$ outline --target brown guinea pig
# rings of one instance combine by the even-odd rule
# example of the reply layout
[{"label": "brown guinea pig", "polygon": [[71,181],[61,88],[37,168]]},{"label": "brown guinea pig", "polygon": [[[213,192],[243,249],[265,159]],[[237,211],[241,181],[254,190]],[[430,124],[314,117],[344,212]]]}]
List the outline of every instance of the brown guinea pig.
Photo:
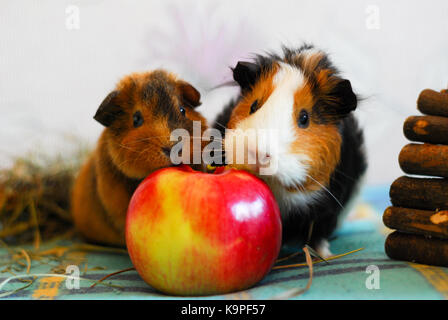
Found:
[{"label": "brown guinea pig", "polygon": [[[100,123],[105,127],[100,137],[96,148],[82,168],[75,182],[71,199],[71,209],[76,227],[85,238],[94,242],[121,246],[125,245],[124,231],[127,208],[131,197],[136,188],[143,179],[155,170],[173,165],[170,155],[171,148],[178,142],[170,140],[171,131],[179,128],[187,130],[193,136],[193,120],[201,123],[201,136],[206,127],[206,121],[194,108],[200,105],[200,93],[190,84],[163,70],[156,70],[151,72],[133,73],[123,78],[112,92],[102,102],[94,117]],[[189,149],[194,153],[194,145],[190,137],[191,145]]]}]

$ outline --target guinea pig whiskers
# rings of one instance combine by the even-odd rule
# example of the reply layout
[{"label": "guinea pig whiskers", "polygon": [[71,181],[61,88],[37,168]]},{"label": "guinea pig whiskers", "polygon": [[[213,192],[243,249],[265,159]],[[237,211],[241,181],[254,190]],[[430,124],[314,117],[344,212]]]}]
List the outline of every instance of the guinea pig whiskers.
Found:
[{"label": "guinea pig whiskers", "polygon": [[147,141],[151,140],[156,139],[160,141],[160,138],[168,138],[171,136],[166,135],[162,136],[154,136],[148,137],[137,139],[131,142],[134,144],[141,142]]},{"label": "guinea pig whiskers", "polygon": [[[139,150],[129,147],[129,143],[125,144],[117,143],[117,145],[124,149],[125,149],[137,154],[138,155],[134,158],[132,158],[122,157],[125,159],[122,161],[117,163],[118,167],[121,167],[128,163],[135,163],[141,159],[142,154],[150,149],[150,147],[146,148],[142,150]],[[114,160],[118,160],[119,156],[117,155],[116,159]]]},{"label": "guinea pig whiskers", "polygon": [[346,209],[344,207],[339,200],[335,197],[331,191],[318,181],[311,176],[312,175],[306,174],[307,178],[308,177],[321,186],[327,193],[331,195],[331,196],[338,204],[342,209]]},{"label": "guinea pig whiskers", "polygon": [[[343,182],[337,179],[333,176],[331,179],[331,181],[336,183],[340,186],[343,186]],[[320,173],[324,174],[327,172],[320,171],[316,171],[316,173]],[[339,172],[339,170],[336,169],[334,170]]]},{"label": "guinea pig whiskers", "polygon": [[133,152],[138,152],[138,151],[132,148],[128,147],[129,146],[122,144],[118,143],[116,144],[122,148],[126,149]]},{"label": "guinea pig whiskers", "polygon": [[[356,179],[346,174],[340,170],[336,168],[335,167],[334,171],[341,174],[343,176],[348,179],[352,181],[357,181]],[[340,180],[343,178],[339,177],[339,179],[335,179],[337,178],[333,175],[331,179],[331,181],[336,183],[340,186],[344,186],[345,182]],[[326,172],[318,171],[316,172],[320,173],[324,173]]]},{"label": "guinea pig whiskers", "polygon": [[306,190],[302,184],[295,184],[294,187],[291,188],[294,189],[299,192],[303,192],[302,193],[306,191]]},{"label": "guinea pig whiskers", "polygon": [[130,159],[126,159],[126,157],[123,161],[119,162],[119,160],[118,162],[119,156],[116,156],[115,159],[112,159],[115,164],[116,167],[120,168],[124,166],[127,162],[130,162]]},{"label": "guinea pig whiskers", "polygon": [[[132,142],[132,143],[136,143],[148,141],[153,139],[157,139],[160,141],[162,140],[159,138],[168,138],[172,137],[167,135],[165,136],[154,136],[138,139]],[[200,137],[189,136],[183,136],[183,138],[191,139],[195,139]],[[223,139],[214,137],[217,141],[223,141],[221,140]],[[202,141],[202,137],[199,138],[201,138]]]}]

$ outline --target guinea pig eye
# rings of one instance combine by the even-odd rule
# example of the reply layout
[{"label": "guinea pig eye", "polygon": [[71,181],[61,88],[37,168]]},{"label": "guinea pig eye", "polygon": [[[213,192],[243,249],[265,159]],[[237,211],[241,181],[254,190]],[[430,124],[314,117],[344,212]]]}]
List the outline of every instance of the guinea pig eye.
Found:
[{"label": "guinea pig eye", "polygon": [[133,125],[135,128],[139,127],[143,124],[144,120],[142,115],[140,111],[138,111],[134,113],[133,118]]},{"label": "guinea pig eye", "polygon": [[307,111],[305,110],[301,110],[299,114],[298,122],[298,126],[301,128],[307,128],[309,124],[309,115]]},{"label": "guinea pig eye", "polygon": [[250,114],[253,114],[256,110],[257,112],[258,104],[258,100],[255,100],[252,104],[250,108]]},{"label": "guinea pig eye", "polygon": [[184,107],[182,106],[180,106],[179,109],[180,113],[184,116],[185,116],[186,112]]}]

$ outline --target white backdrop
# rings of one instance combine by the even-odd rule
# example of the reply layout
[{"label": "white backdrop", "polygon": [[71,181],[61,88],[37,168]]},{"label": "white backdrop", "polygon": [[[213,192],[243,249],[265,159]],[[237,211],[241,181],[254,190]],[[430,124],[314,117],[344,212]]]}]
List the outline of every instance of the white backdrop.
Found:
[{"label": "white backdrop", "polygon": [[234,93],[232,89],[207,90],[230,77],[229,68],[238,60],[266,50],[278,50],[281,44],[300,45],[304,40],[328,51],[358,93],[367,98],[360,106],[357,113],[365,129],[370,166],[367,181],[372,184],[389,183],[400,174],[397,158],[401,148],[406,142],[402,133],[402,125],[406,116],[417,113],[415,102],[420,91],[426,88],[441,89],[448,85],[448,0],[406,1],[365,1],[361,0],[343,1],[287,1],[283,0],[257,1],[194,1],[188,0],[168,1],[90,0],[81,1],[49,0],[20,1],[1,0],[0,8],[0,167],[9,166],[11,157],[35,149],[61,153],[67,145],[67,138],[78,137],[94,143],[102,128],[92,118],[98,106],[120,77],[130,72],[162,67],[178,73],[197,87],[203,95],[201,110],[210,121]]}]

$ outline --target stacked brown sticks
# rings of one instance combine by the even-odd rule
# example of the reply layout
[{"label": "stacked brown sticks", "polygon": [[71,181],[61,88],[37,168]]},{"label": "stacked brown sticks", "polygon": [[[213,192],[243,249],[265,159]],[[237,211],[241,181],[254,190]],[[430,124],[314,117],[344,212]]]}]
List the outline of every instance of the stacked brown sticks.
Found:
[{"label": "stacked brown sticks", "polygon": [[399,157],[399,163],[402,170],[407,174],[421,176],[403,176],[394,181],[390,189],[390,195],[392,206],[386,209],[383,216],[384,224],[388,227],[396,230],[388,236],[385,245],[385,249],[388,256],[393,259],[411,261],[429,265],[448,266],[448,89],[438,92],[428,89],[421,92],[417,102],[418,109],[423,115],[409,117],[404,124],[404,134],[406,138],[416,143],[410,143],[401,150]]}]

